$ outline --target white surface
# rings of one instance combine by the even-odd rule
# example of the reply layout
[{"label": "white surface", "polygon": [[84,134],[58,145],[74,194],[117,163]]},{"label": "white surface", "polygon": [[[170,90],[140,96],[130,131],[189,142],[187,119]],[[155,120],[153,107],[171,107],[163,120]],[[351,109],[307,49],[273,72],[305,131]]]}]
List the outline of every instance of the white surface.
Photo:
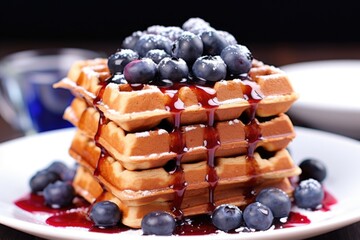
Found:
[{"label": "white surface", "polygon": [[300,98],[296,101],[290,110],[289,115],[293,116],[312,127],[360,139],[360,60],[328,60],[322,61],[305,62],[286,65],[279,67],[288,74],[292,82],[296,92],[300,93]]},{"label": "white surface", "polygon": [[[297,163],[307,157],[313,157],[325,162],[328,170],[328,176],[324,184],[327,190],[337,198],[338,203],[332,206],[331,211],[327,212],[317,211],[311,214],[305,213],[311,220],[311,224],[292,228],[272,230],[262,232],[250,233],[206,235],[206,239],[214,240],[237,239],[247,239],[251,240],[260,239],[301,239],[327,232],[355,222],[360,221],[360,189],[357,185],[360,181],[359,169],[360,165],[360,142],[336,135],[319,131],[302,128],[296,128],[297,136],[293,143],[289,146],[290,151]],[[0,144],[0,188],[3,192],[0,196],[0,223],[40,237],[52,239],[82,239],[86,240],[115,239],[159,239],[158,237],[146,236],[141,236],[141,230],[124,232],[120,234],[106,234],[90,232],[80,228],[65,228],[48,226],[44,222],[44,216],[31,214],[16,207],[12,202],[29,192],[28,180],[36,171],[43,168],[56,159],[65,161],[70,164],[74,163],[68,156],[67,152],[73,133],[73,129],[68,129],[49,132]],[[204,239],[204,236],[187,236],[181,237],[171,236],[164,239]]]}]

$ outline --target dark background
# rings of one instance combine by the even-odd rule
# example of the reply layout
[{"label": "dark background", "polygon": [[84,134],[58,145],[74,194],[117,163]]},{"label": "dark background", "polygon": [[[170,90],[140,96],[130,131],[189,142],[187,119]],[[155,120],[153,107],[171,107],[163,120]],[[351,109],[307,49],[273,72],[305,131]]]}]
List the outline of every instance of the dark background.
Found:
[{"label": "dark background", "polygon": [[213,27],[230,32],[237,38],[239,42],[250,47],[265,44],[269,47],[281,44],[311,44],[315,43],[338,44],[352,44],[360,41],[360,10],[355,1],[310,1],[306,0],[246,1],[229,1],[225,0],[210,2],[211,1],[179,0],[157,1],[120,0],[108,1],[78,1],[10,0],[0,2],[0,48],[6,48],[6,44],[11,43],[33,42],[39,45],[51,43],[66,46],[70,45],[77,46],[99,42],[108,43],[115,47],[116,43],[120,43],[124,37],[137,30],[145,30],[148,26],[158,24],[172,26],[179,26],[190,17],[200,17],[209,22]]}]

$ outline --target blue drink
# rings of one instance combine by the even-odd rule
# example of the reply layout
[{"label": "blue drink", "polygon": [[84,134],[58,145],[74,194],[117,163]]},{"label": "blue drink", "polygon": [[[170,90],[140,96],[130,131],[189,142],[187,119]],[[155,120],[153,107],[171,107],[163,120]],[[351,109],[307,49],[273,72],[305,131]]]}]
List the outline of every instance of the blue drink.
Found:
[{"label": "blue drink", "polygon": [[63,114],[65,109],[71,102],[73,98],[72,94],[68,91],[64,89],[53,89],[52,84],[62,78],[67,74],[62,73],[58,70],[49,70],[43,71],[31,71],[23,73],[23,77],[26,81],[24,99],[32,121],[33,125],[35,131],[40,132],[62,128],[70,127],[73,125],[63,119]]}]

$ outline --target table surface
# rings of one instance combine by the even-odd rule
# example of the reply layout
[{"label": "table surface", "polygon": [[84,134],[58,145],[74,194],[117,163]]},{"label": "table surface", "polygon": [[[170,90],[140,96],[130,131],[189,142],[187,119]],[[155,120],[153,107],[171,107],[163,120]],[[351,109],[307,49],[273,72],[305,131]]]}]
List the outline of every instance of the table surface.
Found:
[{"label": "table surface", "polygon": [[[267,45],[256,44],[247,46],[252,50],[254,57],[268,63],[278,66],[297,62],[306,61],[332,59],[360,59],[360,44],[345,44],[340,47],[337,45],[323,43],[319,44],[299,44],[277,43],[279,44]],[[103,52],[106,56],[118,48],[117,43],[113,42],[67,43],[40,43],[4,42],[0,42],[0,46],[7,46],[0,48],[0,58],[10,53],[23,50],[52,47],[73,47],[90,49]],[[360,222],[358,222],[342,228],[328,233],[311,238],[308,240],[327,240],[340,239],[345,240],[356,239],[360,239]],[[39,240],[40,238],[15,230],[0,224],[0,240],[15,240],[19,239],[24,240]],[[22,132],[13,128],[0,117],[0,143],[23,136]],[[294,125],[301,125],[301,123],[294,121]]]}]

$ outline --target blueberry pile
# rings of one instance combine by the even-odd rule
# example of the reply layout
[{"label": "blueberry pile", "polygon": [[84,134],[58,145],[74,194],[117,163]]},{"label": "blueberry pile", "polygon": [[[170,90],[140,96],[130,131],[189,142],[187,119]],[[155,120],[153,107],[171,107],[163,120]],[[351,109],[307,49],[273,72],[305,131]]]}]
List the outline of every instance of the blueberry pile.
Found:
[{"label": "blueberry pile", "polygon": [[[72,182],[74,178],[76,170],[76,165],[73,169],[69,167],[61,161],[56,160],[47,167],[36,172],[30,179],[29,183],[32,193],[36,194],[43,195],[45,204],[52,208],[56,209],[71,206],[76,195]],[[100,201],[92,206],[89,211],[89,217],[93,222],[95,227],[106,228],[116,226],[121,221],[122,213],[119,208],[115,203],[108,201]]]},{"label": "blueberry pile", "polygon": [[[217,207],[211,216],[213,224],[220,230],[227,232],[235,229],[241,226],[243,226],[251,230],[262,231],[269,229],[273,224],[277,220],[288,217],[290,213],[292,203],[287,194],[280,189],[276,188],[266,188],[259,192],[254,202],[246,206],[242,212],[238,207],[231,205],[221,205]],[[317,180],[311,179],[302,180],[295,189],[294,194],[294,203],[300,208],[312,210],[317,209],[321,204],[324,197],[323,189],[320,183]]]},{"label": "blueberry pile", "polygon": [[246,206],[244,210],[242,211],[236,206],[226,204],[218,206],[212,213],[211,218],[214,225],[220,230],[227,232],[243,225],[244,226],[250,229],[259,230],[268,230],[275,220],[273,219],[278,219],[286,217],[289,215],[291,206],[291,201],[287,194],[280,189],[276,188],[265,188],[257,194],[255,202],[254,202]]},{"label": "blueberry pile", "polygon": [[200,18],[189,18],[181,27],[156,25],[148,27],[146,30],[133,32],[132,34],[124,39],[119,50],[108,57],[108,67],[113,77],[111,81],[118,83],[143,84],[152,84],[157,85],[164,81],[177,82],[214,82],[226,79],[230,79],[238,77],[248,73],[251,67],[251,63],[253,58],[251,53],[246,46],[238,44],[234,36],[225,31],[215,29],[207,22]]},{"label": "blueberry pile", "polygon": [[70,168],[60,161],[56,160],[47,167],[35,173],[30,179],[29,184],[32,192],[36,194],[41,194],[44,196],[45,204],[46,204],[53,208],[60,208],[68,206],[71,204],[75,196],[75,192],[72,185],[72,181],[75,175],[75,168]]}]

